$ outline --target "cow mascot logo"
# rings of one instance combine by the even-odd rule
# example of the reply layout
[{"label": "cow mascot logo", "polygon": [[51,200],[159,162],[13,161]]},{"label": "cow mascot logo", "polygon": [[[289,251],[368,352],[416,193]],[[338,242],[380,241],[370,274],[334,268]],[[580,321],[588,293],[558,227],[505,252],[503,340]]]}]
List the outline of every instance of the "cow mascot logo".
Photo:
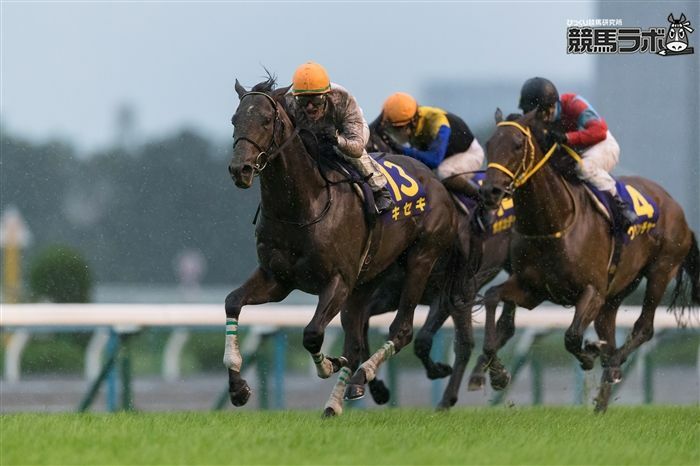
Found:
[{"label": "cow mascot logo", "polygon": [[688,46],[688,35],[695,30],[689,26],[692,24],[688,21],[683,13],[681,15],[679,19],[674,19],[672,12],[667,19],[670,24],[665,39],[664,49],[658,52],[659,55],[668,56],[677,55],[694,54],[694,48]]}]

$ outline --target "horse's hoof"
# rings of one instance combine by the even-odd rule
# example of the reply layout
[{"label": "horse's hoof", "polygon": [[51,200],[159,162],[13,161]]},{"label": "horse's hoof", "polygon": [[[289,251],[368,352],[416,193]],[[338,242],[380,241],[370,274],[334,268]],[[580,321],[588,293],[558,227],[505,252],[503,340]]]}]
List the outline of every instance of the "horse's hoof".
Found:
[{"label": "horse's hoof", "polygon": [[346,388],[345,393],[344,400],[355,400],[363,398],[365,395],[365,389],[364,385],[354,384],[348,384]]},{"label": "horse's hoof", "polygon": [[376,404],[381,405],[387,403],[390,399],[390,392],[382,380],[375,379],[369,383],[369,387],[371,395]]},{"label": "horse's hoof", "polygon": [[432,380],[444,378],[450,376],[452,373],[452,367],[443,363],[437,362],[429,368],[426,367],[427,377]]},{"label": "horse's hoof", "polygon": [[472,374],[469,379],[468,387],[468,391],[477,391],[482,390],[485,386],[486,381],[484,374]]},{"label": "horse's hoof", "polygon": [[237,390],[229,392],[231,402],[234,406],[239,407],[244,406],[250,398],[252,392],[249,386],[244,382],[243,386],[239,387]]},{"label": "horse's hoof", "polygon": [[588,371],[593,369],[595,364],[595,360],[594,358],[587,355],[584,355],[580,361],[580,365],[583,371]]},{"label": "horse's hoof", "polygon": [[333,408],[329,407],[326,407],[322,415],[322,418],[326,419],[328,418],[335,417],[338,415],[337,414]]},{"label": "horse's hoof", "polygon": [[452,397],[446,400],[444,399],[440,401],[436,408],[436,411],[442,412],[449,411],[451,407],[455,405],[457,401],[457,397]]},{"label": "horse's hoof", "polygon": [[511,379],[510,374],[505,369],[494,373],[490,373],[490,379],[492,388],[497,391],[501,391],[505,389],[508,385]]},{"label": "horse's hoof", "polygon": [[349,366],[349,362],[345,357],[341,356],[342,357],[335,358],[331,357],[327,357],[327,359],[331,362],[332,366],[332,371],[333,373],[337,373],[341,368]]},{"label": "horse's hoof", "polygon": [[603,374],[603,380],[605,383],[614,384],[621,383],[622,379],[621,367],[609,367],[604,369]]}]

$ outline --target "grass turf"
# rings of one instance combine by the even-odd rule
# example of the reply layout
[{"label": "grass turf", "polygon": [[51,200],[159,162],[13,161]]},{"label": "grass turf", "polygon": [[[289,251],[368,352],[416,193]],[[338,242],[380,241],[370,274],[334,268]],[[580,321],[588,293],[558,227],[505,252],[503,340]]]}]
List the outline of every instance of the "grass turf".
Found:
[{"label": "grass turf", "polygon": [[697,407],[613,407],[605,415],[594,415],[589,409],[556,407],[456,409],[448,413],[406,409],[352,410],[337,418],[322,421],[317,411],[184,413],[59,414],[7,414],[0,418],[0,465],[18,464],[401,464],[700,464],[700,411]]}]

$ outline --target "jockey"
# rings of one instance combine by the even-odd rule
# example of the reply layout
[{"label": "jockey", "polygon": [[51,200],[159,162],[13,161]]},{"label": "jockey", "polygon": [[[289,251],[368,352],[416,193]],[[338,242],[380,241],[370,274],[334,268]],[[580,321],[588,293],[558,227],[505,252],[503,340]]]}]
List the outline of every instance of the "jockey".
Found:
[{"label": "jockey", "polygon": [[381,136],[394,151],[417,159],[435,171],[438,177],[448,189],[466,194],[471,197],[478,197],[478,185],[471,181],[474,172],[480,168],[484,159],[483,150],[465,122],[457,116],[435,107],[419,106],[413,97],[406,93],[398,92],[388,97],[383,106],[382,113]]},{"label": "jockey", "polygon": [[315,135],[319,145],[319,150],[325,153],[336,153],[352,164],[373,190],[376,208],[379,213],[389,210],[394,204],[386,185],[388,180],[381,172],[376,161],[367,154],[365,146],[369,138],[369,128],[361,109],[352,95],[343,87],[331,82],[325,69],[317,63],[309,62],[298,67],[294,74],[291,92],[286,95],[286,106],[295,119],[297,126],[308,130]]},{"label": "jockey", "polygon": [[563,130],[552,128],[549,132],[550,142],[564,144],[577,148],[581,152],[582,162],[578,164],[577,169],[579,178],[590,183],[598,189],[609,193],[622,217],[625,229],[637,221],[637,215],[621,197],[617,191],[615,182],[609,173],[619,161],[620,147],[610,132],[605,121],[583,97],[572,93],[564,94],[560,97],[557,90],[551,81],[536,76],[526,81],[522,87],[519,106],[525,114],[536,108],[544,112],[549,122],[557,122]]}]

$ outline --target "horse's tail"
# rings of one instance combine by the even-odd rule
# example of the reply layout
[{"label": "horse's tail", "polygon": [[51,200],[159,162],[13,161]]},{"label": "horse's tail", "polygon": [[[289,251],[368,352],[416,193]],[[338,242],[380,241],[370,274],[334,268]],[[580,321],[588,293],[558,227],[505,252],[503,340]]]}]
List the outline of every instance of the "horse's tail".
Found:
[{"label": "horse's tail", "polygon": [[673,311],[679,321],[683,316],[685,309],[693,310],[700,306],[700,251],[695,234],[691,233],[692,237],[691,247],[680,268],[676,277],[676,285],[672,293],[669,311]]}]

